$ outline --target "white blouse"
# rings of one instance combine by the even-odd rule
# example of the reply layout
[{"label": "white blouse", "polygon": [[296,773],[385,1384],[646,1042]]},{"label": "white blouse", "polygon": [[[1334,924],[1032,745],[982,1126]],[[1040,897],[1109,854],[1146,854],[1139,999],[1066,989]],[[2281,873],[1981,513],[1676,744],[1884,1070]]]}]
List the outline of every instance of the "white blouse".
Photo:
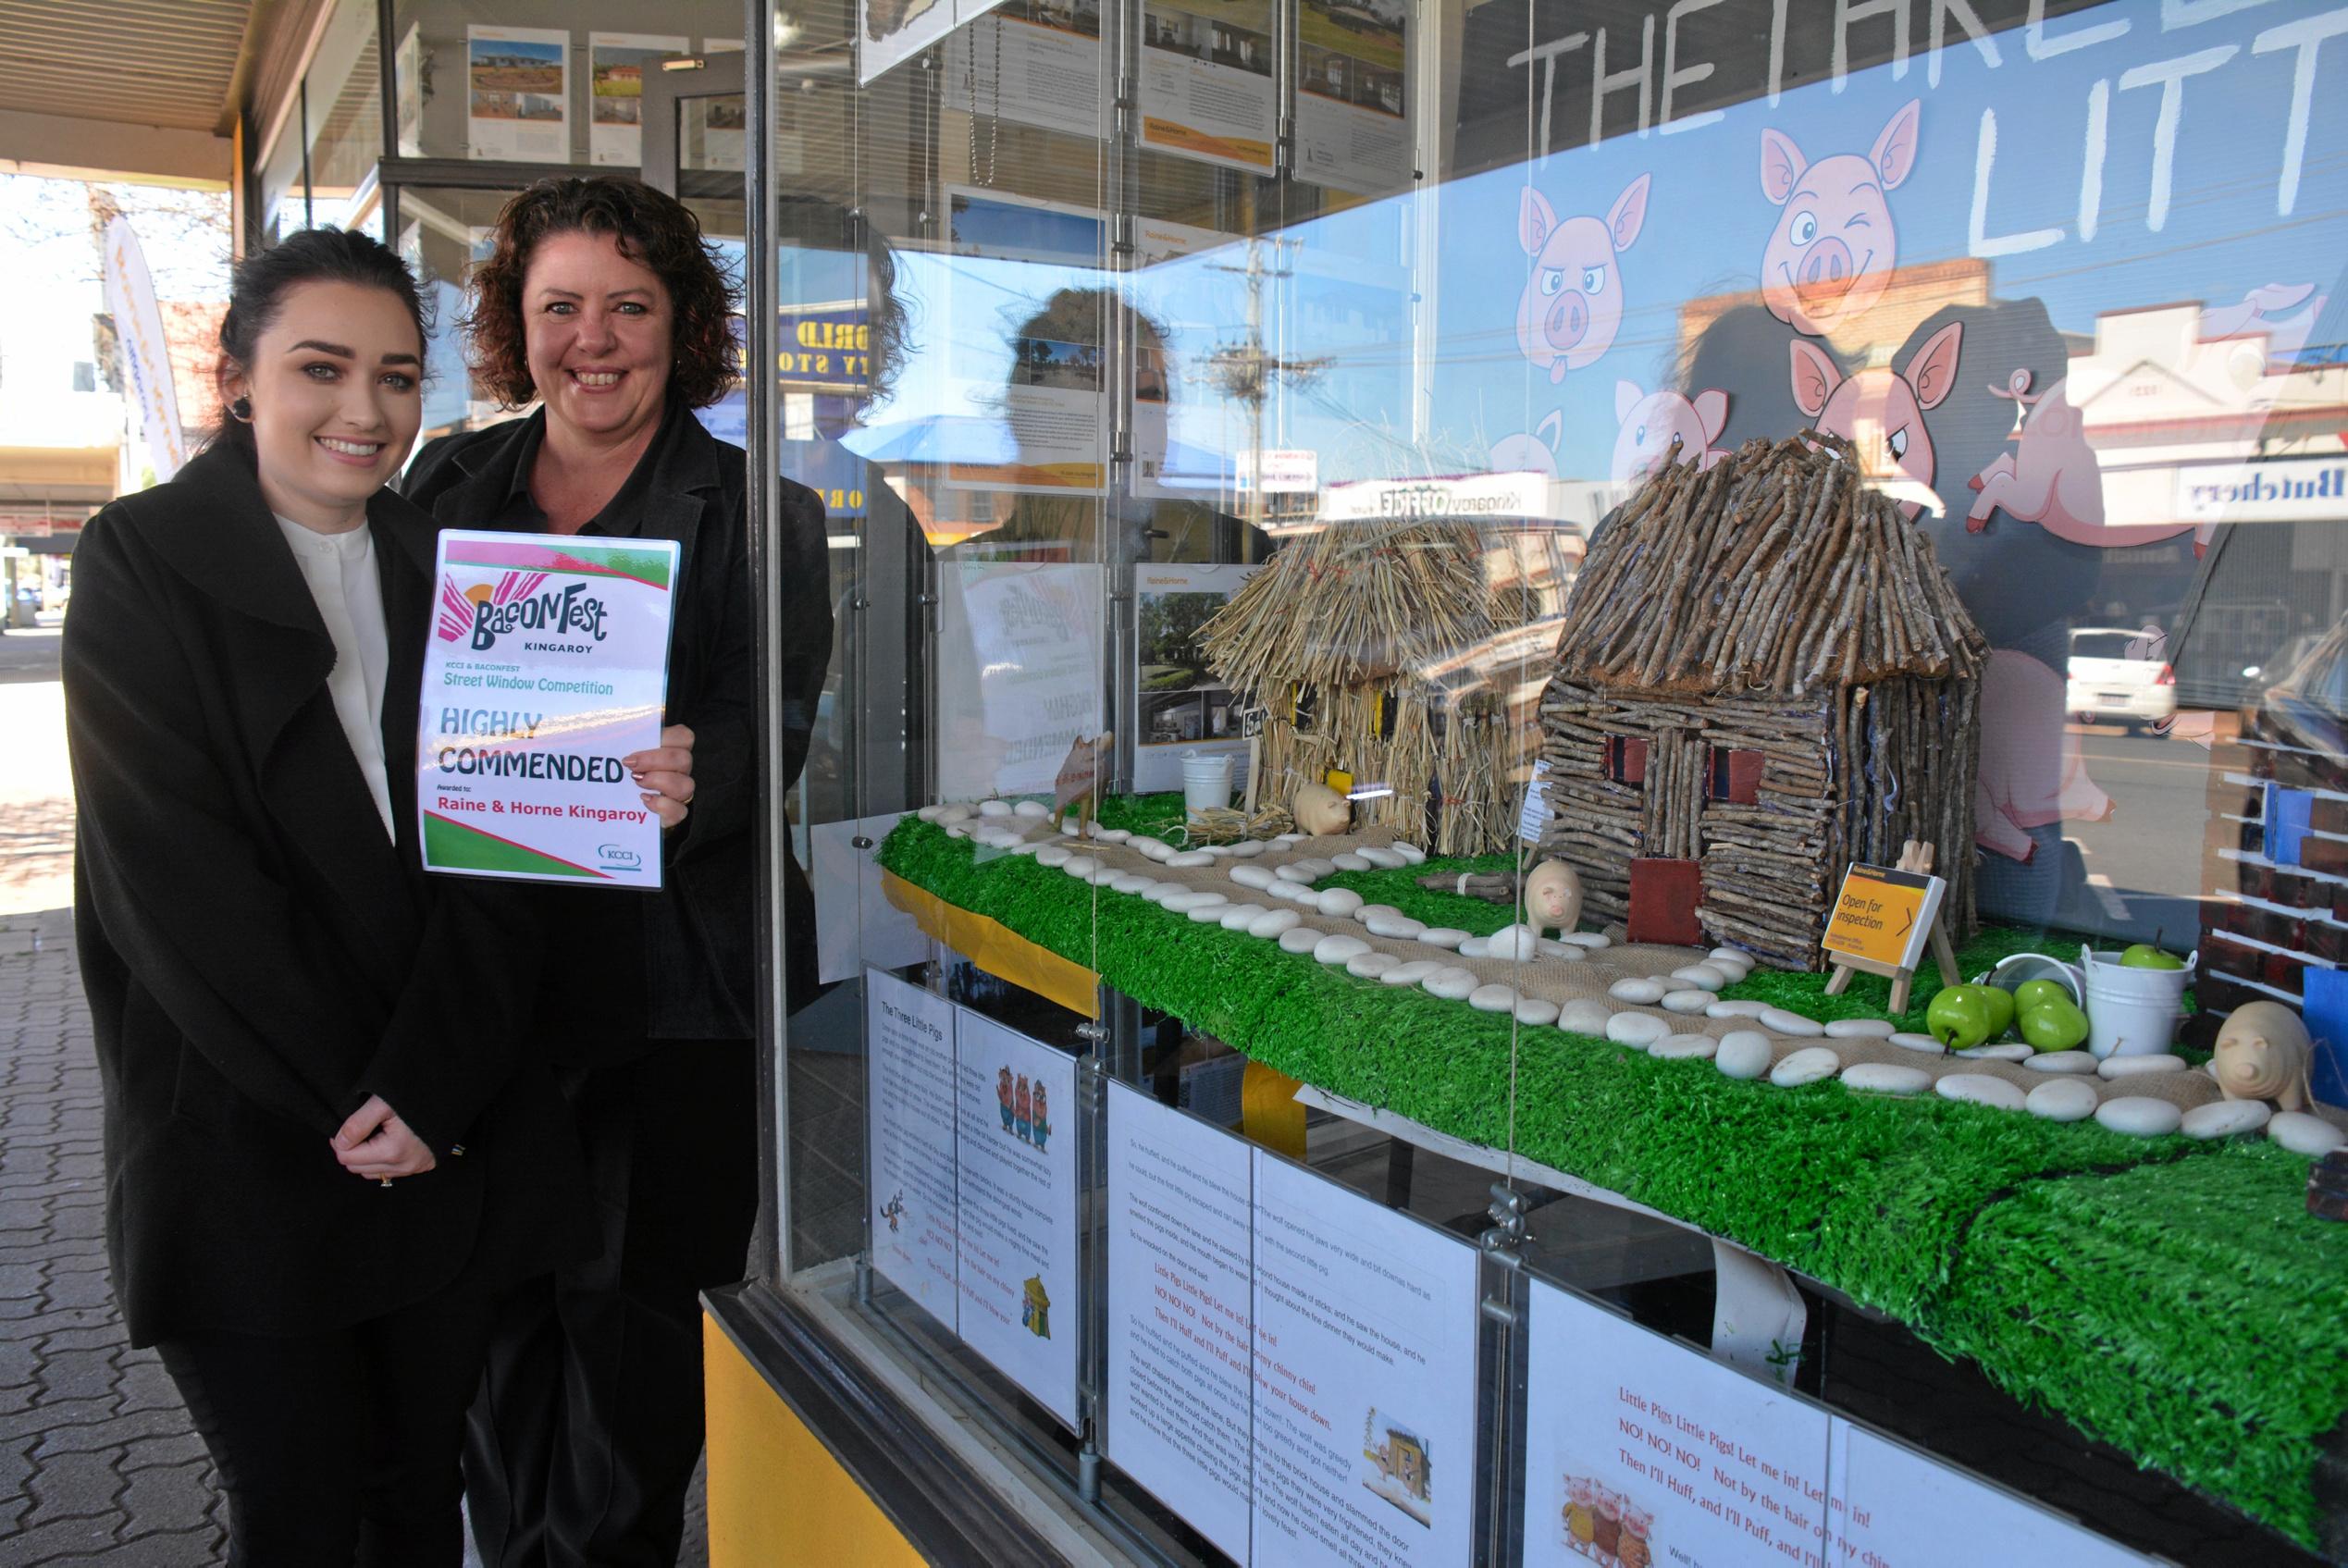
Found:
[{"label": "white blouse", "polygon": [[292,551],[337,651],[327,685],[340,722],[371,793],[387,833],[396,841],[380,727],[381,708],[388,663],[388,644],[381,590],[370,530],[365,525],[336,535],[324,535],[278,514],[276,519]]}]

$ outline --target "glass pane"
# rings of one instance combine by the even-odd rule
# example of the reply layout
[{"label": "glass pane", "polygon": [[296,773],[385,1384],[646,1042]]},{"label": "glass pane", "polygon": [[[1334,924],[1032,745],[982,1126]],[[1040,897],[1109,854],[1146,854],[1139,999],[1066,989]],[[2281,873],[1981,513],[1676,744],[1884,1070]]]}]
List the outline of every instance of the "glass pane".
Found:
[{"label": "glass pane", "polygon": [[313,221],[319,226],[355,227],[367,214],[374,183],[370,178],[383,151],[382,86],[376,26],[377,11],[372,0],[341,0],[328,21],[304,81],[303,95],[310,141],[309,157]]}]

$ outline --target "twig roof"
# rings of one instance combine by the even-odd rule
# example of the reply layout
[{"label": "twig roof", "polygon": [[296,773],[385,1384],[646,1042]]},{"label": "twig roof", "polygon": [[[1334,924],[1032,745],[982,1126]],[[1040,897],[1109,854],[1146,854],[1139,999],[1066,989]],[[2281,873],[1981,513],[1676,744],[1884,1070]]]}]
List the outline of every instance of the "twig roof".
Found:
[{"label": "twig roof", "polygon": [[1774,444],[1758,438],[1700,474],[1692,463],[1662,468],[1636,493],[1593,543],[1565,610],[1557,672],[1567,680],[1687,694],[1759,690],[1799,697],[1815,686],[1870,683],[1897,675],[1973,678],[1986,659],[1986,642],[1966,611],[1926,537],[1902,516],[1896,502],[1864,482],[1848,445],[1834,436],[1808,431]]},{"label": "twig roof", "polygon": [[1538,616],[1539,603],[1519,580],[1495,586],[1484,564],[1482,537],[1472,524],[1421,521],[1399,524],[1371,523],[1331,525],[1283,547],[1201,630],[1198,641],[1217,676],[1236,690],[1254,694],[1290,681],[1335,686],[1393,679],[1431,681],[1495,633]]}]

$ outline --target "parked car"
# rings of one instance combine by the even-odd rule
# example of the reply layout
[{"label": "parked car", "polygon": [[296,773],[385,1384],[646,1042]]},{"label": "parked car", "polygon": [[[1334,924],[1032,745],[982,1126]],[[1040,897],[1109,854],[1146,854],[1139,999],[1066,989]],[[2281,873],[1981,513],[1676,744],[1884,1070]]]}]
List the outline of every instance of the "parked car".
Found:
[{"label": "parked car", "polygon": [[2156,634],[2139,628],[2075,628],[2070,633],[2066,702],[2068,711],[2082,722],[2118,722],[2136,731],[2149,729],[2171,720],[2177,709],[2176,679],[2170,665],[2155,650],[2164,646]]}]

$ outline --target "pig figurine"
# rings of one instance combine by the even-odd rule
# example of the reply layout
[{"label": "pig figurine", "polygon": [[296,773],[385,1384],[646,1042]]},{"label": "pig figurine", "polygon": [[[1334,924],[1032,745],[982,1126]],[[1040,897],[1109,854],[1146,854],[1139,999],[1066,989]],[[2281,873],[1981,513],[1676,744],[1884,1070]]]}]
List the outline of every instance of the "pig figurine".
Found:
[{"label": "pig figurine", "polygon": [[[1615,484],[1625,484],[1647,476],[1668,462],[1693,463],[1707,470],[1729,454],[1711,446],[1727,421],[1728,394],[1721,389],[1705,389],[1691,399],[1669,389],[1648,395],[1634,382],[1619,380],[1614,397],[1619,426],[1610,471]],[[1672,444],[1675,437],[1682,443],[1674,457]]]},{"label": "pig figurine", "polygon": [[2065,723],[2065,679],[2038,660],[2013,648],[1993,649],[1981,679],[1982,733],[1975,791],[1975,842],[1983,848],[2018,861],[2030,862],[2037,845],[2027,831],[2067,820],[2102,821],[2112,815],[2113,802],[2086,774],[2077,743]]},{"label": "pig figurine", "polygon": [[2310,1032],[2301,1016],[2280,1003],[2258,1000],[2236,1007],[2218,1031],[2208,1068],[2226,1099],[2266,1101],[2280,1111],[2305,1111],[2309,1108],[2313,1049]]},{"label": "pig figurine", "polygon": [[1873,305],[1889,285],[1897,257],[1897,239],[1886,194],[1908,179],[1917,161],[1920,102],[1911,100],[1890,117],[1867,155],[1835,154],[1810,166],[1790,137],[1769,128],[1762,131],[1761,184],[1767,199],[1783,209],[1762,258],[1762,299],[1769,312],[1804,335],[1824,336]]},{"label": "pig figurine", "polygon": [[1912,519],[1926,501],[1938,506],[1931,488],[1936,467],[1934,450],[1922,415],[1945,401],[1954,387],[1962,337],[1962,324],[1954,322],[1933,334],[1901,369],[1873,368],[1843,379],[1832,359],[1815,345],[1798,338],[1789,343],[1794,401],[1820,430],[1841,436],[1853,443],[1863,473],[1883,491],[1897,500],[1904,514]]},{"label": "pig figurine", "polygon": [[1546,198],[1528,186],[1520,200],[1519,243],[1533,264],[1517,312],[1517,337],[1522,352],[1534,365],[1547,369],[1551,385],[1561,381],[1568,370],[1586,367],[1605,353],[1614,340],[1623,315],[1623,290],[1613,258],[1636,241],[1643,226],[1650,181],[1643,173],[1626,187],[1602,219],[1581,215],[1561,221]]}]

